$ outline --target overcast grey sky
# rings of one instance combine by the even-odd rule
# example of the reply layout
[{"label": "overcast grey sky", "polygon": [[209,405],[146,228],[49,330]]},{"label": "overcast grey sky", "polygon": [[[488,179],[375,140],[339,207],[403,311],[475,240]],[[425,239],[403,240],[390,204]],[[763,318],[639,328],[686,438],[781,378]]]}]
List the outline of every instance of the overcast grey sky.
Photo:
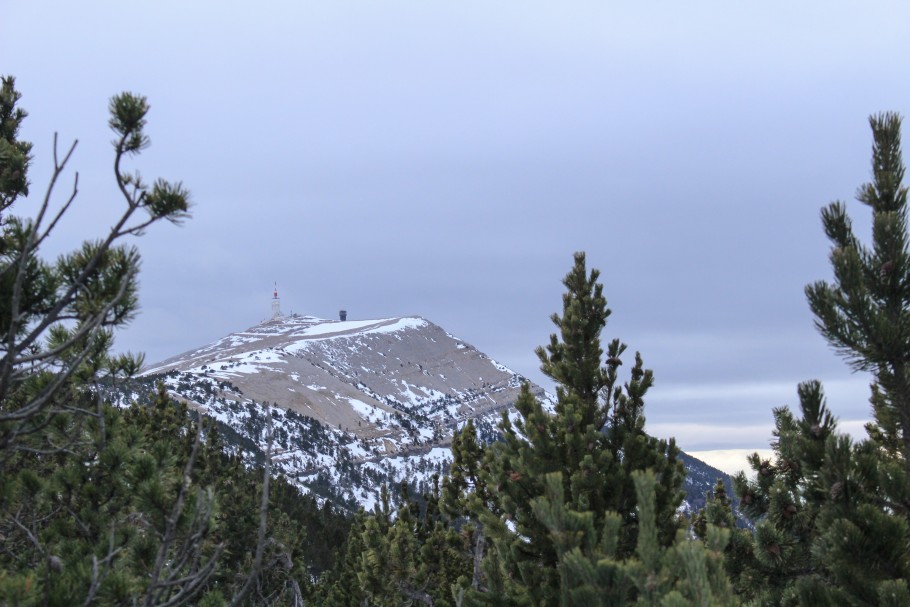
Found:
[{"label": "overcast grey sky", "polygon": [[657,381],[646,411],[652,433],[677,436],[684,449],[766,448],[775,406],[794,404],[797,381],[825,379],[833,411],[853,429],[868,413],[866,377],[852,375],[815,332],[803,294],[804,284],[830,275],[818,210],[833,199],[845,199],[864,238],[869,219],[852,194],[870,176],[868,114],[890,109],[907,115],[910,95],[910,6],[904,2],[571,2],[284,1],[92,1],[0,0],[0,73],[15,75],[29,114],[21,135],[34,142],[33,195],[16,208],[29,215],[47,182],[53,133],[80,141],[74,165],[81,173],[78,203],[47,253],[54,254],[104,232],[120,205],[113,181],[106,101],[126,89],[149,97],[151,148],[134,163],[146,178],[182,180],[193,192],[194,216],[184,227],[157,226],[142,238],[142,314],[118,339],[118,346],[162,359],[255,324],[268,316],[272,283],[278,281],[284,310],[331,318],[344,307],[354,319],[420,314],[536,381],[541,379],[532,349],[547,340],[573,250],[584,250],[601,275],[613,314],[603,338],[620,337],[654,369]]}]

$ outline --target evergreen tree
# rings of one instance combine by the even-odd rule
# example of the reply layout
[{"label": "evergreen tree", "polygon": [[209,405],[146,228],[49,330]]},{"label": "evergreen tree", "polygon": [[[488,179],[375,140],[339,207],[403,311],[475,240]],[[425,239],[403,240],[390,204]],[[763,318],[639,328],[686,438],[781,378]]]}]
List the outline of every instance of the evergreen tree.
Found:
[{"label": "evergreen tree", "polygon": [[[546,349],[537,349],[543,371],[557,383],[556,410],[550,413],[525,385],[516,404],[518,415],[514,422],[505,414],[500,425],[503,439],[487,447],[479,470],[456,453],[452,483],[469,491],[465,499],[475,526],[474,532],[487,538],[475,544],[475,560],[484,549],[482,575],[476,572],[464,595],[467,601],[495,605],[556,605],[563,599],[558,545],[546,521],[535,510],[535,500],[547,495],[546,479],[558,478],[562,484],[561,499],[566,508],[576,513],[589,513],[593,536],[602,538],[606,528],[617,521],[615,559],[625,559],[634,553],[638,536],[637,498],[633,473],[650,468],[656,476],[654,519],[658,544],[666,547],[673,542],[680,524],[675,512],[682,499],[683,472],[675,444],[648,436],[644,431],[643,400],[654,379],[637,354],[630,380],[620,386],[618,370],[626,346],[614,339],[603,354],[599,337],[609,315],[596,269],[587,273],[584,253],[576,253],[574,266],[564,280],[563,315],[552,316],[560,335],[553,335]],[[632,596],[620,585],[615,586],[617,605]],[[470,435],[460,437],[460,448],[471,443]],[[473,488],[467,486],[467,479],[475,479]]]},{"label": "evergreen tree", "polygon": [[5,211],[12,206],[18,196],[28,196],[28,183],[27,174],[31,159],[31,143],[19,140],[18,135],[22,120],[27,117],[27,112],[16,105],[22,95],[15,89],[15,79],[10,76],[0,77],[0,225],[2,225]]},{"label": "evergreen tree", "polygon": [[852,223],[842,202],[834,202],[821,212],[824,229],[832,244],[830,259],[834,273],[834,283],[820,281],[806,287],[809,304],[816,318],[816,326],[832,347],[845,358],[854,369],[871,372],[875,380],[872,399],[874,424],[870,429],[877,443],[892,454],[901,453],[908,476],[910,472],[910,328],[910,252],[908,248],[907,213],[907,188],[903,185],[904,169],[900,141],[901,118],[892,112],[869,117],[873,134],[872,167],[873,181],[858,188],[857,199],[872,210],[872,247],[864,246],[852,231]]},{"label": "evergreen tree", "polygon": [[820,332],[854,369],[869,371],[874,379],[871,398],[873,422],[867,425],[869,438],[854,446],[847,437],[828,437],[818,490],[829,497],[827,507],[819,513],[820,536],[813,552],[828,565],[835,583],[851,601],[872,604],[909,604],[910,558],[908,524],[910,517],[910,308],[910,258],[907,225],[907,189],[903,184],[905,170],[901,150],[901,117],[886,112],[869,118],[873,137],[871,182],[860,186],[856,198],[872,210],[872,245],[867,248],[854,234],[844,203],[835,202],[822,212],[823,227],[833,245],[830,257],[834,274],[834,283],[816,282],[805,289]]},{"label": "evergreen tree", "polygon": [[361,512],[349,537],[346,556],[334,573],[322,579],[322,604],[334,607],[431,605],[437,607],[453,606],[458,603],[452,591],[460,577],[464,576],[470,566],[464,548],[464,539],[440,510],[441,493],[434,481],[434,490],[423,496],[422,505],[410,497],[406,485],[402,489],[402,503],[393,515],[388,503],[388,493],[384,487],[380,502],[369,516]]},{"label": "evergreen tree", "polygon": [[[139,259],[137,250],[120,242],[161,220],[178,221],[187,215],[189,194],[182,186],[159,180],[150,186],[124,170],[124,160],[149,144],[144,132],[147,100],[127,92],[111,99],[110,125],[116,134],[114,171],[125,205],[119,219],[102,239],[90,242],[48,264],[41,256],[41,248],[76,198],[78,181],[61,206],[53,208],[54,192],[75,150],[75,142],[62,156],[54,149],[54,167],[47,191],[32,220],[6,214],[0,227],[0,472],[5,490],[0,517],[0,530],[11,559],[3,564],[18,572],[29,566],[41,575],[33,580],[12,575],[4,591],[32,586],[47,604],[91,603],[109,591],[117,595],[136,591],[115,574],[112,563],[128,533],[118,528],[113,514],[110,529],[99,529],[109,507],[118,510],[123,503],[118,472],[135,461],[142,470],[150,471],[149,460],[142,458],[126,443],[107,434],[114,419],[98,397],[97,383],[137,372],[142,360],[128,355],[112,357],[113,330],[130,320],[137,310],[136,287]],[[10,78],[3,78],[0,88],[0,212],[8,210],[18,197],[27,195],[31,145],[16,138],[26,113],[15,105],[21,97]],[[206,529],[211,505],[205,494],[187,494],[188,487],[178,479],[177,502],[165,517],[167,546],[158,545],[161,568],[147,570],[152,580],[145,598],[150,598],[167,554],[185,545],[178,537],[187,529]],[[173,496],[173,478],[162,472],[143,494],[153,529],[164,495]],[[194,563],[202,568],[166,591],[189,598],[196,595],[207,574],[205,558]],[[202,542],[193,541],[187,554],[202,555]],[[63,511],[71,517],[67,525],[54,518]],[[41,476],[52,462],[58,473]],[[184,564],[171,563],[173,572]]]},{"label": "evergreen tree", "polygon": [[[136,298],[139,257],[137,249],[121,244],[125,238],[142,233],[149,226],[162,220],[178,222],[187,216],[190,194],[180,183],[172,184],[160,179],[150,186],[124,169],[124,159],[137,154],[150,143],[144,129],[149,106],[145,98],[125,92],[110,101],[110,125],[116,136],[114,174],[125,204],[119,219],[102,239],[84,243],[78,250],[60,257],[54,264],[41,259],[41,248],[77,196],[77,179],[67,200],[56,210],[51,207],[54,192],[75,150],[75,143],[61,156],[54,149],[54,168],[46,194],[33,221],[9,215],[0,228],[0,401],[0,459],[23,447],[29,436],[44,431],[57,412],[73,413],[79,392],[105,377],[113,378],[138,371],[142,360],[129,356],[109,356],[114,330],[133,318],[139,305]],[[0,159],[0,175],[11,175],[3,181],[2,202],[8,205],[27,190],[27,178],[11,179],[27,167],[30,146],[14,139],[24,113],[6,105],[19,99],[10,79],[3,79],[0,133],[5,141]],[[46,451],[66,446],[62,443],[42,446]],[[141,210],[149,216],[139,217]]]},{"label": "evergreen tree", "polygon": [[753,453],[749,460],[755,474],[755,480],[750,482],[742,472],[734,478],[734,487],[740,497],[740,508],[757,523],[752,540],[745,550],[731,557],[735,561],[729,568],[736,587],[747,597],[760,599],[757,603],[770,605],[791,604],[796,601],[797,585],[806,583],[803,578],[821,573],[811,551],[818,539],[818,517],[820,509],[825,507],[827,497],[817,481],[826,466],[825,450],[828,437],[836,437],[836,422],[825,406],[820,383],[808,382],[799,386],[801,417],[797,419],[788,408],[775,409],[774,460],[766,460]]},{"label": "evergreen tree", "polygon": [[735,485],[746,513],[758,520],[751,553],[739,558],[737,587],[761,605],[910,605],[910,388],[907,363],[910,358],[910,266],[906,215],[907,189],[902,184],[904,172],[900,147],[900,118],[892,113],[870,117],[873,136],[872,182],[859,188],[857,198],[872,209],[872,247],[865,246],[854,234],[844,203],[834,202],[821,212],[824,228],[833,245],[830,257],[834,273],[834,283],[816,282],[805,289],[820,332],[854,369],[870,372],[874,379],[871,398],[873,422],[867,425],[868,438],[857,443],[837,431],[836,421],[825,405],[822,387],[817,381],[799,385],[800,418],[785,409],[775,410],[776,436],[773,461],[752,456],[755,482],[738,475]]},{"label": "evergreen tree", "polygon": [[636,595],[635,605],[690,606],[734,605],[736,601],[724,570],[723,549],[730,534],[729,530],[707,524],[705,530],[705,544],[687,539],[685,530],[679,530],[673,544],[666,548],[659,544],[655,507],[655,478],[651,470],[632,472],[632,478],[636,488],[639,531],[634,555],[621,559],[617,558],[622,518],[618,513],[607,513],[601,536],[594,531],[594,514],[590,512],[577,512],[566,506],[560,473],[553,473],[546,478],[547,496],[534,499],[534,510],[549,529],[558,551],[560,579],[560,605],[579,607],[604,607],[628,604],[633,588]]},{"label": "evergreen tree", "polygon": [[747,569],[751,571],[756,568],[753,552],[753,536],[750,530],[738,527],[734,513],[732,500],[727,496],[727,491],[724,481],[719,479],[712,491],[708,494],[704,508],[697,513],[692,525],[693,533],[703,541],[707,541],[710,526],[725,530],[729,533],[729,540],[724,550],[724,569],[730,580],[734,593],[738,596],[750,595],[766,581],[757,580],[744,573]]},{"label": "evergreen tree", "polygon": [[[62,216],[70,210],[77,194],[76,184],[59,208],[53,208],[54,192],[71,159],[76,144],[56,157],[50,185],[32,220],[7,213],[13,203],[27,194],[31,145],[16,139],[25,112],[15,106],[20,97],[9,77],[0,86],[0,428],[0,604],[8,605],[299,605],[308,593],[307,528],[331,529],[329,537],[344,539],[344,519],[263,470],[248,470],[238,458],[225,455],[214,429],[171,399],[162,385],[150,406],[118,410],[103,402],[110,383],[119,383],[139,371],[141,357],[111,354],[113,332],[136,313],[137,250],[121,243],[161,220],[178,221],[187,216],[189,193],[180,185],[157,180],[151,186],[124,169],[124,162],[149,144],[144,130],[148,105],[144,98],[127,92],[110,100],[110,125],[115,133],[115,180],[126,203],[122,215],[105,236],[49,263],[41,257],[41,249]],[[322,555],[322,567],[331,566],[331,559]]]}]

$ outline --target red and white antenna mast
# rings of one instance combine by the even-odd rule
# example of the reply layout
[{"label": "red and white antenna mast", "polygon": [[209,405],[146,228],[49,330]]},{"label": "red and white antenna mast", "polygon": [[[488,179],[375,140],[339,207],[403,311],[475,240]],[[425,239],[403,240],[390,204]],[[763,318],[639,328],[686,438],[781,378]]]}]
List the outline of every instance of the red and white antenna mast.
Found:
[{"label": "red and white antenna mast", "polygon": [[281,317],[280,302],[277,287],[277,282],[275,282],[272,303],[272,318],[273,320],[277,319]]}]

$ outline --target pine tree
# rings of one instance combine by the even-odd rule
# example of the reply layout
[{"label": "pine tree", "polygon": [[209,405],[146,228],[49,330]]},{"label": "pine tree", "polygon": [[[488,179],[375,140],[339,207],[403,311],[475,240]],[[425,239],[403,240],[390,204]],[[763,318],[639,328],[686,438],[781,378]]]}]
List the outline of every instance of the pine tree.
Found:
[{"label": "pine tree", "polygon": [[28,195],[28,180],[27,175],[31,159],[31,150],[32,144],[18,139],[19,131],[22,121],[29,115],[23,109],[16,106],[22,95],[16,90],[14,78],[10,76],[0,77],[0,226],[2,226],[4,212],[11,207],[18,197]]},{"label": "pine tree", "polygon": [[[51,264],[41,258],[41,248],[77,197],[78,178],[65,202],[56,211],[51,205],[54,192],[75,151],[76,143],[60,156],[55,145],[53,171],[48,188],[33,220],[9,215],[0,228],[0,397],[0,460],[19,449],[32,436],[43,431],[58,412],[73,413],[77,393],[105,378],[111,379],[138,371],[142,360],[128,355],[110,356],[114,331],[136,315],[139,256],[137,249],[121,243],[161,220],[179,222],[188,215],[189,193],[181,184],[157,180],[150,186],[124,168],[126,158],[137,154],[150,143],[144,130],[149,107],[146,98],[125,92],[110,101],[110,125],[114,133],[114,176],[125,203],[120,217],[101,240],[90,241]],[[20,174],[27,166],[30,146],[14,139],[24,113],[9,106],[20,98],[10,79],[4,79],[0,104],[0,132],[4,142],[0,156],[0,175],[4,175],[0,203],[8,206],[27,190],[27,178]],[[44,450],[64,448],[65,444],[43,445]]]},{"label": "pine tree", "polygon": [[892,453],[899,452],[910,476],[910,328],[910,252],[908,248],[907,213],[907,188],[903,185],[904,169],[900,141],[901,118],[892,112],[869,117],[873,134],[872,167],[873,181],[858,188],[857,199],[872,210],[872,247],[864,246],[852,231],[852,223],[842,202],[834,202],[821,212],[824,229],[832,244],[830,258],[834,274],[834,283],[820,281],[806,287],[809,304],[816,318],[816,326],[832,347],[845,358],[853,369],[871,372],[875,380],[872,402],[875,424],[871,429],[878,444]]},{"label": "pine tree", "polygon": [[[603,354],[599,337],[609,315],[596,269],[587,273],[584,253],[576,253],[574,266],[564,280],[563,315],[552,316],[560,335],[552,335],[548,347],[537,349],[543,371],[557,383],[557,401],[554,412],[547,411],[525,384],[516,404],[518,415],[514,422],[505,414],[500,425],[503,438],[487,447],[479,470],[455,461],[452,474],[458,479],[477,478],[466,499],[477,533],[486,537],[482,573],[465,592],[466,601],[495,605],[557,605],[562,599],[560,552],[549,527],[534,509],[535,500],[547,495],[546,479],[558,478],[562,485],[561,499],[567,509],[590,518],[591,534],[601,538],[605,528],[617,521],[615,557],[623,560],[634,553],[638,536],[637,498],[633,473],[650,468],[659,480],[655,490],[655,522],[659,546],[672,544],[680,525],[675,512],[682,499],[683,472],[675,444],[648,436],[644,431],[643,400],[654,379],[637,354],[630,380],[620,386],[618,370],[626,346],[614,339]],[[621,590],[616,605],[627,598]],[[471,441],[469,436],[461,436],[462,445]]]},{"label": "pine tree", "polygon": [[[11,558],[2,562],[5,586],[0,592],[25,590],[24,598],[42,594],[45,604],[88,604],[108,594],[119,596],[136,591],[113,563],[131,534],[116,515],[128,502],[120,475],[135,465],[146,471],[155,468],[133,448],[140,440],[132,433],[110,435],[117,418],[103,405],[98,388],[101,381],[112,381],[138,371],[142,358],[110,355],[114,330],[130,320],[137,310],[136,290],[139,258],[136,249],[121,242],[161,220],[178,221],[187,215],[189,194],[182,186],[159,180],[150,186],[125,171],[123,162],[149,144],[144,129],[148,104],[144,98],[126,92],[111,99],[111,127],[115,133],[115,178],[125,202],[120,218],[102,239],[88,242],[50,264],[40,253],[61,217],[71,209],[78,191],[78,179],[63,204],[53,207],[54,193],[75,151],[75,143],[60,156],[55,144],[53,172],[44,198],[31,220],[6,213],[19,198],[27,195],[31,144],[16,139],[26,113],[15,106],[21,97],[12,78],[3,78],[0,88],[0,212],[5,213],[0,224],[0,475],[5,492],[0,508],[0,531]],[[169,538],[176,541],[185,521],[178,516],[195,510],[198,515],[188,526],[207,527],[206,497],[185,494],[185,485],[177,507],[168,519]],[[162,496],[172,495],[172,476],[160,469],[146,496],[151,521]],[[195,597],[204,574],[172,587],[169,592]],[[37,577],[20,574],[30,568]],[[62,512],[69,516],[67,523],[58,518]]]},{"label": "pine tree", "polygon": [[723,550],[731,531],[710,525],[705,526],[705,544],[688,539],[684,530],[679,531],[671,546],[660,546],[655,515],[655,477],[650,470],[633,472],[632,476],[636,488],[639,531],[634,555],[617,559],[622,517],[616,513],[608,513],[600,537],[594,532],[593,512],[577,512],[566,506],[562,490],[561,473],[553,473],[546,478],[547,496],[534,499],[534,510],[551,532],[559,557],[560,587],[560,605],[576,607],[608,607],[630,604],[629,598],[634,592],[636,605],[688,606],[733,605],[736,601],[724,570]]},{"label": "pine tree", "polygon": [[754,453],[749,460],[755,474],[755,481],[749,481],[743,472],[734,477],[734,487],[740,498],[740,507],[745,515],[757,522],[751,545],[736,555],[731,555],[733,562],[729,569],[734,578],[734,585],[747,597],[760,599],[760,604],[792,604],[799,592],[797,586],[806,584],[809,577],[823,574],[812,552],[819,536],[818,517],[828,498],[819,482],[826,466],[826,445],[829,437],[837,438],[836,421],[825,405],[821,385],[817,382],[807,382],[799,386],[801,416],[797,419],[788,408],[775,409],[774,459],[763,459]]},{"label": "pine tree", "polygon": [[344,552],[337,562],[334,570],[324,573],[316,589],[315,603],[329,607],[359,607],[367,602],[367,598],[360,584],[359,575],[362,565],[362,556],[365,552],[365,547],[363,539],[366,528],[367,514],[361,509],[354,517],[346,543]]},{"label": "pine tree", "polygon": [[723,480],[719,479],[714,488],[707,497],[705,507],[697,513],[692,525],[693,533],[703,541],[707,541],[709,525],[729,532],[729,540],[724,550],[724,569],[730,580],[734,593],[738,596],[750,596],[755,589],[760,588],[765,581],[751,578],[744,572],[755,570],[756,566],[753,554],[753,536],[750,530],[738,527],[733,508],[733,503],[727,494],[727,489]]},{"label": "pine tree", "polygon": [[834,283],[816,282],[805,289],[820,332],[854,369],[870,372],[874,379],[871,398],[873,422],[866,427],[870,438],[855,445],[844,436],[828,437],[816,491],[829,497],[818,518],[819,538],[813,549],[816,557],[828,565],[831,580],[848,600],[876,604],[910,604],[910,557],[908,524],[910,520],[910,320],[910,255],[908,251],[907,200],[901,148],[901,117],[886,112],[869,118],[873,136],[872,181],[858,188],[857,199],[872,210],[872,245],[867,248],[854,234],[844,203],[835,202],[822,212],[823,227],[833,245],[830,257],[834,274]]},{"label": "pine tree", "polygon": [[741,474],[734,482],[746,513],[758,521],[751,553],[742,555],[736,568],[738,588],[759,604],[806,605],[910,605],[910,380],[907,375],[910,356],[910,264],[906,215],[907,189],[902,184],[904,173],[900,147],[900,118],[892,113],[870,117],[873,136],[872,182],[859,188],[857,198],[872,209],[872,247],[865,246],[854,234],[844,203],[834,202],[821,212],[824,229],[833,245],[830,257],[834,273],[834,283],[819,281],[805,288],[819,331],[853,368],[870,372],[874,379],[871,398],[873,422],[867,425],[868,439],[857,442],[838,432],[834,416],[828,411],[820,383],[808,382],[799,385],[800,417],[783,408],[775,410],[774,459],[764,461],[755,454],[750,461],[757,478],[750,482]]},{"label": "pine tree", "polygon": [[388,492],[383,488],[381,500],[370,515],[361,512],[349,538],[346,557],[339,563],[339,567],[322,581],[323,603],[328,606],[358,606],[362,605],[391,606],[426,605],[445,607],[457,604],[453,591],[459,579],[465,576],[470,566],[464,547],[463,537],[440,510],[441,494],[434,479],[434,490],[424,495],[420,501],[411,498],[406,484],[402,486],[401,503],[393,515],[388,503]]},{"label": "pine tree", "polygon": [[[319,510],[316,503],[268,476],[268,469],[248,470],[238,458],[226,456],[211,425],[170,399],[162,385],[150,406],[116,410],[103,400],[112,386],[138,373],[142,357],[111,354],[114,331],[132,318],[137,309],[138,251],[122,242],[161,220],[177,222],[187,216],[189,193],[180,185],[158,180],[149,186],[124,168],[125,160],[149,145],[144,129],[149,106],[145,98],[126,92],[110,100],[110,125],[114,132],[115,180],[126,204],[119,219],[102,239],[90,242],[50,263],[40,253],[58,220],[74,207],[77,182],[58,209],[52,204],[55,191],[73,155],[75,144],[55,159],[50,185],[32,220],[8,213],[12,204],[27,194],[31,144],[16,140],[25,112],[15,106],[20,97],[11,78],[3,78],[0,92],[0,328],[0,604],[29,605],[259,605],[300,604],[308,589],[301,542],[307,535],[295,516]],[[329,511],[315,516],[329,527],[339,518]],[[266,489],[270,481],[279,489],[273,494]]]}]

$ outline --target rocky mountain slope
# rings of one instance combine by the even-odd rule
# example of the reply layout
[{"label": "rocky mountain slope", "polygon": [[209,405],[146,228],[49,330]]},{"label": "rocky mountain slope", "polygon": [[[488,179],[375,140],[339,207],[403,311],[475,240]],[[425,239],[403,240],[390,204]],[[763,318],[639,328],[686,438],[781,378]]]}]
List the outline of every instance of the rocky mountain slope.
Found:
[{"label": "rocky mountain slope", "polygon": [[[337,321],[295,315],[277,318],[150,366],[122,401],[148,399],[158,381],[164,381],[171,395],[217,420],[226,443],[252,460],[261,460],[268,451],[279,472],[307,490],[353,508],[372,505],[383,482],[394,489],[404,480],[419,491],[427,489],[432,475],[442,471],[449,460],[449,445],[453,431],[471,417],[483,439],[496,440],[496,425],[504,410],[508,413],[526,379],[425,319],[412,317],[373,320]],[[694,506],[724,473],[701,469],[688,488]],[[538,398],[551,405],[553,400],[542,388],[531,385]],[[272,417],[271,440],[268,431],[268,415]]]},{"label": "rocky mountain slope", "polygon": [[[428,321],[417,317],[359,321],[332,321],[297,315],[272,320],[238,333],[234,333],[210,345],[170,358],[147,369],[146,375],[182,373],[239,387],[245,399],[272,404],[340,429],[370,443],[387,455],[409,447],[442,441],[461,420],[488,416],[509,407],[514,402],[525,379]],[[240,402],[241,393],[219,388],[219,395]],[[541,398],[548,398],[540,388],[534,389]]]}]

